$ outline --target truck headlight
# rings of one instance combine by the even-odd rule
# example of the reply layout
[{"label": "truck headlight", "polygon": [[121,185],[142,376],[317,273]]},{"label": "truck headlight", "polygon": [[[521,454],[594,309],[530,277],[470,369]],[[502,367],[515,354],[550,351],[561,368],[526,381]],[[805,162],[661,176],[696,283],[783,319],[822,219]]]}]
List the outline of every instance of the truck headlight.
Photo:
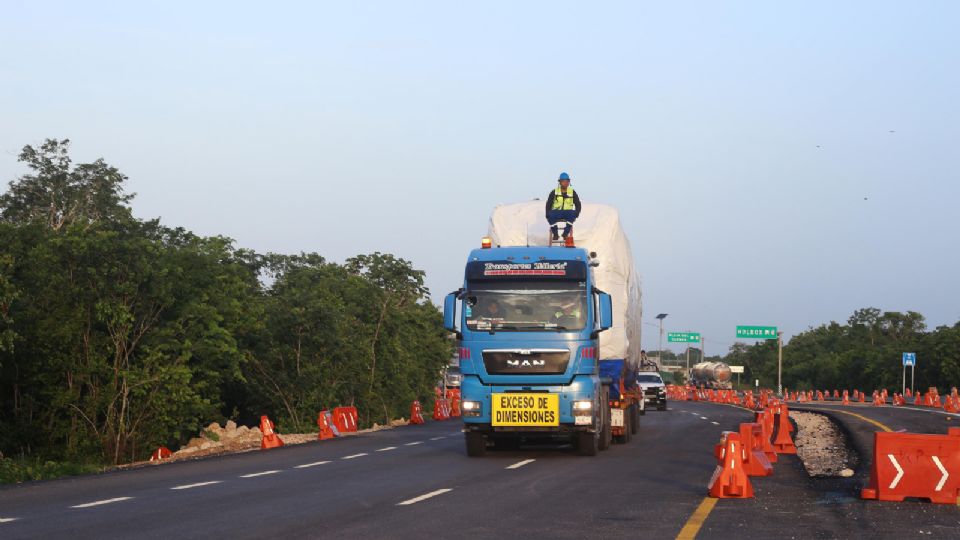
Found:
[{"label": "truck headlight", "polygon": [[589,400],[579,400],[572,402],[572,409],[574,415],[588,415],[592,413],[593,402]]},{"label": "truck headlight", "polygon": [[463,416],[476,417],[480,416],[482,411],[482,403],[478,401],[472,401],[466,400],[461,402],[461,410]]}]

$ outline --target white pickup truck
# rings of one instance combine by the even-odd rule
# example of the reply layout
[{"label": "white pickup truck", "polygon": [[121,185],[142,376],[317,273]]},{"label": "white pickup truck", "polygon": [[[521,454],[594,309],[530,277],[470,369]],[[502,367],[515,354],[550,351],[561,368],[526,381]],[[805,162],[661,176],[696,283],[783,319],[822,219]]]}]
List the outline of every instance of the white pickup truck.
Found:
[{"label": "white pickup truck", "polygon": [[645,404],[655,405],[657,411],[662,411],[666,409],[666,398],[665,385],[659,372],[649,371],[640,371],[637,376],[637,381],[643,392]]}]

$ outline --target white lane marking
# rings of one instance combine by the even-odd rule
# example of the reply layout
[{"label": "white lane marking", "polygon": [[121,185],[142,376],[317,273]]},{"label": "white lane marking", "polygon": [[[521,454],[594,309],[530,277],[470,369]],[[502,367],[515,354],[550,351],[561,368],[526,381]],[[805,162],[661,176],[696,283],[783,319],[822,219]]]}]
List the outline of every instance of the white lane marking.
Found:
[{"label": "white lane marking", "polygon": [[943,466],[938,456],[931,456],[933,460],[942,474],[941,478],[934,491],[941,491],[943,487],[949,476],[948,472]]},{"label": "white lane marking", "polygon": [[191,484],[181,485],[170,488],[172,490],[181,490],[188,489],[210,485],[221,483],[223,481],[206,481],[208,482],[203,482]]},{"label": "white lane marking", "polygon": [[19,518],[0,518],[0,523],[5,523],[15,521]]},{"label": "white lane marking", "polygon": [[398,506],[407,505],[411,505],[433,497],[452,491],[452,489],[448,488],[444,488],[404,501],[397,504]]},{"label": "white lane marking", "polygon": [[435,441],[439,440],[444,439],[447,437],[445,436],[437,436],[439,437],[434,437],[429,440],[431,441]]},{"label": "white lane marking", "polygon": [[416,441],[414,442],[406,443],[405,446],[412,446],[416,445],[423,444],[423,441]]},{"label": "white lane marking", "polygon": [[389,446],[387,447],[386,447],[376,450],[376,452],[383,452],[393,450],[397,448],[398,447],[393,446]]},{"label": "white lane marking", "polygon": [[517,469],[535,461],[535,459],[528,459],[513,464],[509,466],[505,467],[505,469]]},{"label": "white lane marking", "polygon": [[279,473],[282,471],[276,470],[265,471],[256,473],[252,473],[240,476],[240,478],[251,478]]},{"label": "white lane marking", "polygon": [[347,460],[356,458],[366,456],[369,454],[367,453],[357,453],[359,454],[348,455],[350,456],[345,456],[340,459],[344,460]]},{"label": "white lane marking", "polygon": [[701,419],[704,420],[708,420],[708,418],[704,416],[700,416]]},{"label": "white lane marking", "polygon": [[329,461],[317,461],[319,462],[314,462],[295,466],[295,468],[299,469],[308,468],[316,466],[323,465],[329,463]]},{"label": "white lane marking", "polygon": [[904,471],[899,464],[895,458],[893,454],[888,454],[888,457],[898,472],[896,476],[890,484],[889,489],[894,489],[898,484],[904,474]]},{"label": "white lane marking", "polygon": [[71,508],[86,508],[118,502],[128,500],[133,498],[131,497],[117,497],[119,498],[106,499],[78,505],[71,506]]},{"label": "white lane marking", "polygon": [[715,425],[719,425],[719,423],[714,421],[711,421],[711,423]]}]

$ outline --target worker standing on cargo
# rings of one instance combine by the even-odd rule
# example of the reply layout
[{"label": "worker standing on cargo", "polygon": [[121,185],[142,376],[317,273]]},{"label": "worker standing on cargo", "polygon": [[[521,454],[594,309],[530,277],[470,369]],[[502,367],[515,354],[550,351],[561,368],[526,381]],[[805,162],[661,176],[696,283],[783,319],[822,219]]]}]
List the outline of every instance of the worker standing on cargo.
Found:
[{"label": "worker standing on cargo", "polygon": [[[550,223],[552,240],[558,240],[558,228],[556,224],[560,221],[565,221],[572,224],[579,216],[582,208],[580,200],[574,189],[570,185],[570,177],[566,172],[562,172],[558,179],[558,187],[551,191],[548,196],[545,208],[547,221]],[[563,235],[565,239],[571,233],[571,227],[564,227]]]}]

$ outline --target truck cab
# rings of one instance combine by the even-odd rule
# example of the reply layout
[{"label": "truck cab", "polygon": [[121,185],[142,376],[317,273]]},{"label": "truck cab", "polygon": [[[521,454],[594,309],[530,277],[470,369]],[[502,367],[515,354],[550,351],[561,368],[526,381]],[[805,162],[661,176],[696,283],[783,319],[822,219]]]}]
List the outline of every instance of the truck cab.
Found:
[{"label": "truck cab", "polygon": [[539,247],[490,247],[485,238],[484,248],[471,251],[466,264],[463,287],[447,296],[444,303],[444,326],[457,334],[461,382],[461,406],[467,452],[471,456],[480,456],[492,445],[515,445],[520,438],[546,438],[571,441],[581,454],[594,455],[611,444],[609,390],[599,373],[599,334],[612,326],[611,296],[595,287],[592,271],[595,263],[584,249]]}]

